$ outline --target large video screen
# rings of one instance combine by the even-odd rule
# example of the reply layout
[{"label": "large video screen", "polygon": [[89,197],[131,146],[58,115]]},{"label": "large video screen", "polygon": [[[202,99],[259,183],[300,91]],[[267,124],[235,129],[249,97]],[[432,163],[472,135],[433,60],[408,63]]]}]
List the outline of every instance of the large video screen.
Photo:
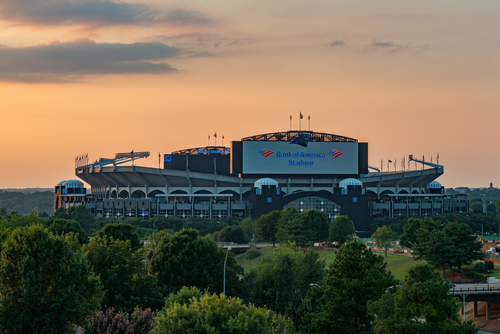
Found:
[{"label": "large video screen", "polygon": [[242,141],[242,174],[314,174],[331,175],[335,174],[344,175],[354,175],[359,174],[358,165],[358,143],[348,142],[298,142],[294,140],[290,143],[286,142],[260,141]]}]

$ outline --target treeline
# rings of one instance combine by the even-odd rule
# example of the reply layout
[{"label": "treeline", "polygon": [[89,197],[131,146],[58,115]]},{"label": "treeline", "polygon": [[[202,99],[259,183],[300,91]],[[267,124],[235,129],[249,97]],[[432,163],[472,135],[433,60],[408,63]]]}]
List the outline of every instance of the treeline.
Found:
[{"label": "treeline", "polygon": [[[466,213],[448,212],[443,214],[431,216],[433,220],[441,222],[450,222],[463,223],[470,227],[471,231],[477,235],[481,235],[482,231],[488,234],[498,233],[498,222],[500,221],[496,215],[484,214],[481,212],[470,212]],[[389,226],[395,232],[399,234],[403,234],[403,228],[410,217],[404,216],[377,218],[370,223],[371,232],[374,233],[378,227],[385,226]],[[426,217],[413,217],[416,218],[422,219]]]},{"label": "treeline", "polygon": [[[443,268],[443,262],[432,262],[439,258],[446,258],[445,267],[472,262],[471,253],[477,257],[477,246],[471,246],[470,230],[466,224],[449,223],[444,227],[430,219],[408,221],[403,230],[408,246],[414,248],[417,257],[427,260],[431,265],[420,265],[410,270],[401,289],[381,256],[373,253],[363,243],[354,241],[341,246],[334,260],[328,267],[313,248],[299,248],[296,244],[324,236],[338,238],[345,225],[353,226],[347,217],[338,217],[331,225],[325,220],[322,212],[314,211],[297,214],[293,208],[271,213],[254,222],[256,233],[264,237],[263,233],[271,229],[281,245],[262,258],[256,269],[244,272],[229,251],[218,247],[214,239],[233,227],[240,227],[244,220],[228,218],[223,228],[203,236],[195,229],[183,229],[172,220],[161,230],[154,224],[152,233],[144,243],[130,224],[118,223],[106,224],[89,240],[83,227],[77,220],[92,222],[86,210],[76,207],[46,219],[35,213],[23,217],[12,213],[0,218],[1,255],[0,260],[0,332],[17,333],[74,333],[76,327],[81,327],[86,334],[103,333],[304,333],[476,333],[478,329],[469,322],[461,324],[455,297],[449,294],[450,285],[441,280],[433,267]],[[449,260],[458,249],[462,249],[459,262]],[[448,247],[439,247],[436,241],[442,240]],[[96,226],[86,225],[88,231]]]},{"label": "treeline", "polygon": [[54,212],[53,208],[54,202],[54,193],[50,191],[34,192],[8,191],[0,190],[0,215],[5,215],[5,213],[13,211],[21,215],[27,215],[33,211],[44,212],[50,215]]}]

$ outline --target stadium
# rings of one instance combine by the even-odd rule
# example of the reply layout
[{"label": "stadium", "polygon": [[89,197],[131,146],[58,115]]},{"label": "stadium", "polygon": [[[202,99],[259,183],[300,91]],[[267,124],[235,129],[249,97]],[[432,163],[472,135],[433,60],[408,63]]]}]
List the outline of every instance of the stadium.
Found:
[{"label": "stadium", "polygon": [[444,188],[435,180],[444,173],[444,166],[415,159],[410,155],[408,162],[413,161],[421,168],[410,170],[403,165],[401,171],[383,171],[368,165],[368,144],[348,137],[310,131],[287,131],[250,136],[231,142],[231,147],[213,146],[184,149],[163,155],[163,168],[141,167],[136,164],[135,160],[148,157],[150,152],[117,153],[114,158],[101,158],[90,164],[87,154],[75,158],[75,175],[90,186],[89,190],[78,180],[61,181],[55,188],[54,209],[79,205],[86,205],[96,217],[135,217],[146,219],[157,215],[187,218],[192,216],[215,219],[230,216],[251,217],[256,218],[273,210],[280,210],[293,205],[301,212],[313,208],[326,212],[329,221],[340,215],[347,215],[354,223],[358,236],[363,237],[370,235],[369,224],[374,217],[430,215],[451,211],[465,212],[469,210],[466,195],[444,195]]}]

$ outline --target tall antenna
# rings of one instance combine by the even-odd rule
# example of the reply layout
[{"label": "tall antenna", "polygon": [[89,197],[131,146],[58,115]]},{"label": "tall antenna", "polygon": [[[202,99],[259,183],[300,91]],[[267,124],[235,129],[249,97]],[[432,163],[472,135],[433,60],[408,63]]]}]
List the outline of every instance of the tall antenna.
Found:
[{"label": "tall antenna", "polygon": [[439,164],[439,153],[437,153],[436,164]]}]

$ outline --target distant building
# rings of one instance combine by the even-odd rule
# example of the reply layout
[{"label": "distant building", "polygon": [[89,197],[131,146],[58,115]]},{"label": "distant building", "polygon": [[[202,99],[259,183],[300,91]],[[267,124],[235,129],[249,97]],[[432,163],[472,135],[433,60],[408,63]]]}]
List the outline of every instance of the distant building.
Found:
[{"label": "distant building", "polygon": [[96,217],[137,217],[145,219],[158,215],[186,218],[193,216],[204,218],[219,219],[226,216],[257,217],[270,211],[295,206],[299,212],[313,208],[325,212],[330,220],[340,215],[347,215],[354,223],[358,235],[362,237],[370,235],[369,224],[373,217],[417,214],[421,215],[441,213],[448,210],[465,212],[468,208],[467,197],[444,195],[444,188],[434,180],[444,173],[444,166],[421,161],[413,160],[428,168],[415,170],[389,171],[384,172],[368,166],[368,143],[360,143],[355,139],[331,134],[308,131],[289,131],[250,136],[231,143],[231,147],[213,146],[179,150],[163,156],[163,168],[124,166],[126,162],[149,156],[149,152],[121,153],[110,159],[101,159],[89,165],[87,156],[77,158],[75,174],[91,186],[91,194],[84,195],[82,190],[72,195],[67,187],[56,189],[55,201],[58,207],[67,207],[79,203],[87,206]]}]

